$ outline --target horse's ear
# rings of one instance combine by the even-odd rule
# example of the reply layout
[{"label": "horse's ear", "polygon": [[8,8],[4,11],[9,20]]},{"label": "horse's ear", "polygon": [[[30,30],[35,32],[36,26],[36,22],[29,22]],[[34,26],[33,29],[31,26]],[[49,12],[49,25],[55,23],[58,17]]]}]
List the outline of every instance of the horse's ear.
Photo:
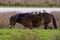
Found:
[{"label": "horse's ear", "polygon": [[36,11],[35,14],[38,14]]},{"label": "horse's ear", "polygon": [[39,10],[39,15],[41,13]]},{"label": "horse's ear", "polygon": [[29,13],[32,14],[33,14],[33,12]]},{"label": "horse's ear", "polygon": [[43,12],[43,13],[47,13],[44,9]]},{"label": "horse's ear", "polygon": [[33,12],[30,13],[33,14]]}]

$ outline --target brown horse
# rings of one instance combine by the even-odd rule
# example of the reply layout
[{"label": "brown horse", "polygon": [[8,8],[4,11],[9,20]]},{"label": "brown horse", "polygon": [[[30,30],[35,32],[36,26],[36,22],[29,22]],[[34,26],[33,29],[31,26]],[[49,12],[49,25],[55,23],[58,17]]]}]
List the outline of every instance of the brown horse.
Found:
[{"label": "brown horse", "polygon": [[40,27],[38,26],[44,25],[44,28],[47,29],[48,28],[48,24],[52,21],[53,21],[54,28],[56,29],[57,28],[56,21],[53,15],[46,13],[40,13],[40,11],[38,15],[37,13],[36,15],[31,13],[30,15],[30,13],[18,14],[11,16],[9,20],[10,22],[10,26],[11,24],[10,29],[13,25],[14,27],[16,23],[20,23],[21,24],[25,26],[23,27],[27,27],[31,29],[35,27]]},{"label": "brown horse", "polygon": [[10,20],[10,27],[9,25],[10,28],[14,26],[15,26],[16,23],[20,23],[21,24],[25,26],[23,27],[29,27],[31,29],[33,27],[32,22],[30,18],[30,14],[31,15],[33,14],[25,13],[20,13],[22,14],[17,14],[10,17],[9,22]]}]

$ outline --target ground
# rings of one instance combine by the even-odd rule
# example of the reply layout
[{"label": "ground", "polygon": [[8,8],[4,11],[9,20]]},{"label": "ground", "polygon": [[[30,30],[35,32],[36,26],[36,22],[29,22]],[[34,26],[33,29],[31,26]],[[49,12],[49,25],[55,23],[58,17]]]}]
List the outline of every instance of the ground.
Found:
[{"label": "ground", "polygon": [[49,30],[41,29],[15,29],[11,28],[13,29],[0,29],[0,40],[60,40],[60,29],[47,29]]}]

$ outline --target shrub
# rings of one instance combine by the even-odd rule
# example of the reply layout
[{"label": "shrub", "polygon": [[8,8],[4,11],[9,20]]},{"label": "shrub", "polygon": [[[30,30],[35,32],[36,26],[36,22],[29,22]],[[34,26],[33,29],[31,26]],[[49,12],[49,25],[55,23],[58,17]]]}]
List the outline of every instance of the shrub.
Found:
[{"label": "shrub", "polygon": [[4,3],[0,3],[0,6],[6,6],[8,5]]}]

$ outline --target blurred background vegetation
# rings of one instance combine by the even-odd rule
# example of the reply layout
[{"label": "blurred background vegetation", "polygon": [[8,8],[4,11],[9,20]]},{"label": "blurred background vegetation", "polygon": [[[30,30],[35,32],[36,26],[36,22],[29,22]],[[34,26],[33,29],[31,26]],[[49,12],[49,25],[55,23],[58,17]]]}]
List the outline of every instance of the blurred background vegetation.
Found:
[{"label": "blurred background vegetation", "polygon": [[7,6],[10,7],[8,6],[12,7],[10,6],[15,7],[60,7],[60,0],[0,0],[0,6]]}]

